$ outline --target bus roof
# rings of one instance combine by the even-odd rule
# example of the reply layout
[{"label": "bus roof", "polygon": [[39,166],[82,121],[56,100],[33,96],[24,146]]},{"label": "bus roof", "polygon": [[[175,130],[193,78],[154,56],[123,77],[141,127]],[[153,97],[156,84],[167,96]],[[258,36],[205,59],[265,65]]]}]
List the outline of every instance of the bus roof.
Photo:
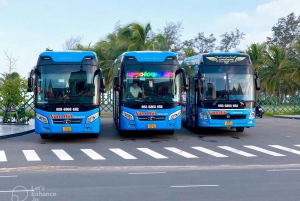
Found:
[{"label": "bus roof", "polygon": [[43,52],[38,56],[43,57],[50,57],[55,62],[80,62],[86,57],[95,57],[97,60],[96,54],[95,52],[89,51],[46,51],[44,52]]},{"label": "bus roof", "polygon": [[[139,62],[163,62],[168,57],[176,57],[176,55],[174,52],[160,51],[132,51],[130,52],[125,52],[119,57],[133,57]],[[117,60],[116,58],[116,60],[115,63]]]},{"label": "bus roof", "polygon": [[200,54],[190,57],[184,59],[182,63],[188,63],[188,65],[191,65],[200,64],[200,62],[203,62],[203,57],[205,57],[209,58],[210,56],[213,57],[248,57],[246,58],[250,59],[248,55],[238,52],[209,52],[211,53],[206,53]]}]

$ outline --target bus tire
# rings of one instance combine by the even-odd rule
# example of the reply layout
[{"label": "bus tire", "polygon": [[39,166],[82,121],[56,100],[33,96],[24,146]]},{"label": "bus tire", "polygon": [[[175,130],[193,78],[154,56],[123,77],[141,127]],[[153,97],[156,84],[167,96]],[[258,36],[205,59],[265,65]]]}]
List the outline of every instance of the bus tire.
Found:
[{"label": "bus tire", "polygon": [[91,134],[91,138],[98,138],[99,136],[98,132],[97,134]]},{"label": "bus tire", "polygon": [[167,135],[173,135],[174,134],[174,130],[167,130],[163,132]]},{"label": "bus tire", "polygon": [[244,131],[244,127],[236,127],[236,131],[239,132],[243,132]]},{"label": "bus tire", "polygon": [[123,137],[129,136],[127,135],[130,133],[126,130],[119,130],[119,135]]},{"label": "bus tire", "polygon": [[40,134],[40,137],[43,139],[48,139],[49,137],[49,135],[47,134]]}]

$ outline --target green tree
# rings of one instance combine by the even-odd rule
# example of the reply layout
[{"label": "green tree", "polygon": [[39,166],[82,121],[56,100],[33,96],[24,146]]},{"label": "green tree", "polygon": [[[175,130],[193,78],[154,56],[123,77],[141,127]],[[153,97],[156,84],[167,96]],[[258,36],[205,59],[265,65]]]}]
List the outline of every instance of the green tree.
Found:
[{"label": "green tree", "polygon": [[234,34],[233,30],[231,33],[226,32],[222,35],[219,37],[221,37],[220,46],[216,47],[216,49],[225,52],[229,52],[231,49],[236,48],[237,45],[239,45],[241,40],[244,39],[245,34],[237,29],[236,29]]},{"label": "green tree", "polygon": [[149,35],[151,30],[151,26],[150,23],[148,23],[144,26],[140,24],[136,23],[131,23],[129,24],[123,28],[121,28],[119,33],[118,34],[119,40],[122,41],[129,42],[128,51],[135,51],[148,50],[150,45],[151,45],[151,39],[150,41],[148,37]]},{"label": "green tree", "polygon": [[246,52],[250,57],[253,66],[255,71],[260,71],[264,63],[264,55],[266,51],[266,44],[264,43],[261,44],[257,43],[253,43],[247,48]]}]

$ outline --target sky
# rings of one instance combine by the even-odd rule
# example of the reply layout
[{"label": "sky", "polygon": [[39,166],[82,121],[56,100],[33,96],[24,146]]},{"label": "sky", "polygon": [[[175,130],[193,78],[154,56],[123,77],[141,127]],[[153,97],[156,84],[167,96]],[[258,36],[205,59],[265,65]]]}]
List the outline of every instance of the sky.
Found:
[{"label": "sky", "polygon": [[82,36],[82,44],[86,45],[90,43],[94,44],[105,37],[114,30],[115,24],[119,21],[123,26],[132,22],[137,22],[142,24],[151,23],[152,29],[155,32],[164,27],[167,22],[173,22],[182,21],[183,29],[181,35],[181,41],[192,39],[200,32],[204,32],[206,37],[213,33],[217,38],[217,46],[219,43],[219,36],[227,32],[233,31],[237,28],[242,32],[246,34],[245,38],[237,48],[240,49],[245,49],[252,43],[260,43],[266,40],[266,36],[272,36],[272,26],[275,25],[280,17],[285,17],[293,11],[298,17],[300,14],[300,0],[152,0],[148,1],[142,0],[84,0],[53,0],[49,1],[29,0],[0,0],[0,73],[8,72],[8,61],[3,51],[5,51],[14,58],[18,59],[14,71],[18,72],[22,77],[27,77],[29,72],[36,63],[39,54],[47,48],[51,48],[55,51],[61,51],[66,40],[73,36]]}]

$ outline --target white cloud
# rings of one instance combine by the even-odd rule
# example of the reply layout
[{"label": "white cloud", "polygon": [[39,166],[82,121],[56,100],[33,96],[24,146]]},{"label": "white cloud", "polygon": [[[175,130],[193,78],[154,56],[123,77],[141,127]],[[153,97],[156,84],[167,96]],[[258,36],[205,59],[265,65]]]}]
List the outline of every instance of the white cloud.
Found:
[{"label": "white cloud", "polygon": [[246,34],[245,38],[238,47],[238,49],[244,49],[252,43],[261,43],[266,41],[266,37],[272,36],[272,26],[276,24],[279,18],[285,17],[291,13],[294,12],[297,17],[300,13],[300,0],[273,0],[268,3],[262,4],[257,6],[255,10],[247,12],[231,12],[220,18],[216,20],[217,28],[216,33],[224,33],[229,31],[233,31],[237,28],[238,29]]},{"label": "white cloud", "polygon": [[2,5],[8,4],[7,0],[0,0],[0,4],[4,4]]}]

